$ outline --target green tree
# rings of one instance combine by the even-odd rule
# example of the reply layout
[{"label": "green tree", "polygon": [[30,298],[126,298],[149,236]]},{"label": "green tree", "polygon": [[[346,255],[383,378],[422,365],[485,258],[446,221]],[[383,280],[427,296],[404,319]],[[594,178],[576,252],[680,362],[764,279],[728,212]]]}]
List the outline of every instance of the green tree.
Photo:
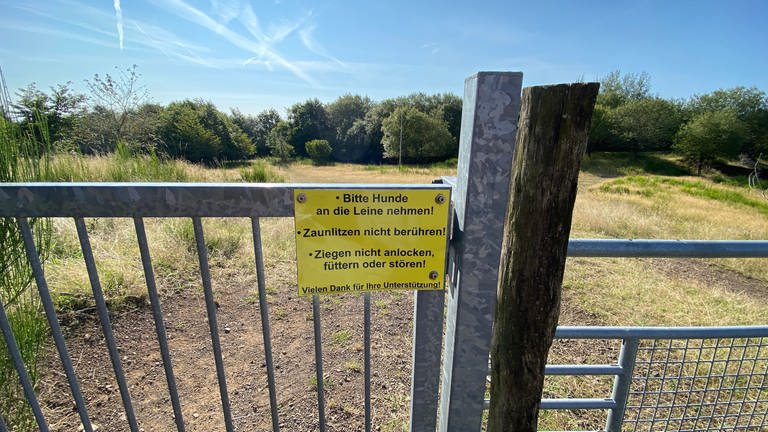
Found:
[{"label": "green tree", "polygon": [[268,147],[270,148],[270,154],[282,163],[288,162],[294,155],[294,149],[288,140],[291,134],[291,126],[285,121],[280,121],[270,132],[267,138]]},{"label": "green tree", "polygon": [[382,125],[385,119],[389,117],[395,109],[402,105],[405,106],[405,100],[399,99],[386,99],[375,104],[368,112],[361,125],[357,125],[355,130],[357,138],[366,141],[368,151],[363,160],[370,163],[380,163],[384,157],[384,150],[382,141],[384,136],[382,129]]},{"label": "green tree", "polygon": [[605,105],[596,103],[594,109],[592,117],[587,148],[588,153],[599,151],[607,151],[613,149],[620,140],[615,132],[616,128],[613,122],[613,118],[611,114],[613,110]]},{"label": "green tree", "polygon": [[402,157],[403,162],[423,162],[441,160],[451,157],[455,152],[455,144],[445,121],[436,119],[414,108],[408,107],[399,107],[382,122],[384,154],[385,158],[397,160]]},{"label": "green tree", "polygon": [[680,129],[675,138],[673,150],[684,156],[686,160],[697,168],[697,173],[701,175],[702,168],[721,157],[731,158],[739,155],[744,138],[748,133],[746,125],[731,111],[711,111],[699,114]]},{"label": "green tree", "polygon": [[288,123],[290,127],[289,143],[294,147],[296,153],[300,156],[307,156],[304,146],[306,142],[316,139],[331,139],[332,132],[324,105],[317,99],[311,99],[302,103],[296,104],[289,108],[288,113]]},{"label": "green tree", "polygon": [[720,89],[708,94],[694,96],[690,101],[688,106],[692,113],[699,114],[706,112],[731,111],[743,122],[747,129],[742,151],[753,158],[761,153],[768,152],[768,95],[755,87],[736,87],[729,89]]},{"label": "green tree", "polygon": [[231,120],[250,138],[254,145],[256,155],[263,156],[269,154],[269,148],[267,144],[267,138],[270,132],[281,120],[280,116],[275,109],[268,109],[261,112],[255,116],[243,114],[237,109],[232,109]]},{"label": "green tree", "polygon": [[170,155],[176,157],[182,157],[194,162],[203,162],[208,164],[223,160],[237,160],[249,157],[254,153],[253,145],[249,138],[233,123],[227,115],[217,110],[215,106],[210,102],[198,100],[194,101],[173,102],[164,110],[158,130],[163,150]]},{"label": "green tree", "polygon": [[683,115],[682,108],[679,104],[660,98],[645,98],[636,100],[631,100],[609,112],[608,124],[611,129],[610,136],[620,148],[636,152],[670,149],[673,142],[675,135],[683,123]]},{"label": "green tree", "polygon": [[196,107],[202,126],[214,133],[220,141],[222,146],[220,158],[224,160],[242,160],[250,157],[256,152],[253,144],[246,134],[236,125],[235,125],[227,115],[219,111],[212,102],[206,102],[196,101]]},{"label": "green tree", "polygon": [[460,137],[460,133],[463,102],[461,98],[456,95],[450,93],[446,93],[435,96],[438,104],[435,108],[432,109],[431,113],[435,118],[440,119],[446,122],[449,131],[453,138],[457,151]]},{"label": "green tree", "polygon": [[163,111],[158,132],[164,152],[173,157],[183,158],[193,162],[214,163],[220,156],[222,152],[222,144],[220,138],[212,131],[206,128],[201,121],[200,114],[196,108],[196,102],[190,101],[170,103]]},{"label": "green tree", "polygon": [[[51,87],[50,95],[36,88],[36,84],[32,83],[17,92],[17,102],[12,105],[12,110],[20,119],[23,124],[35,134],[34,139],[39,142],[44,141],[54,143],[66,139],[70,136],[85,108],[86,96],[75,92],[71,88],[72,82]],[[45,124],[44,131],[39,127]],[[6,108],[10,113],[11,109]]]},{"label": "green tree", "polygon": [[145,153],[150,153],[160,145],[160,139],[158,134],[158,130],[160,123],[160,119],[164,110],[164,106],[153,103],[144,103],[136,110],[134,115],[129,118],[130,124],[129,129],[131,132],[131,139],[135,146]]},{"label": "green tree", "polygon": [[600,91],[596,102],[610,108],[616,108],[628,102],[640,100],[651,97],[650,92],[650,76],[646,72],[638,73],[627,73],[623,74],[618,70],[611,72],[600,80]]},{"label": "green tree", "polygon": [[[109,153],[115,151],[118,143],[113,127],[114,121],[114,114],[101,105],[97,105],[81,116],[68,141],[64,144],[59,144],[59,148],[65,150],[76,149],[85,154],[92,154]],[[123,127],[124,131],[122,143],[130,147],[132,151],[137,151],[143,153],[149,153],[160,146],[160,138],[158,130],[164,109],[161,105],[146,102],[134,110],[126,118],[126,123]],[[65,144],[70,148],[65,148]]]},{"label": "green tree", "polygon": [[356,95],[346,94],[326,106],[330,129],[333,131],[331,143],[333,150],[333,156],[336,160],[348,162],[359,162],[364,159],[369,150],[370,142],[367,138],[362,122],[373,104],[369,98]]},{"label": "green tree", "polygon": [[106,124],[92,126],[93,130],[101,130],[109,135],[102,137],[100,141],[114,143],[112,147],[116,146],[119,141],[125,142],[132,146],[141,145],[133,140],[131,127],[137,123],[130,120],[135,115],[139,107],[147,101],[149,97],[148,88],[139,82],[141,76],[137,70],[137,64],[121,70],[116,67],[118,73],[114,77],[108,73],[103,76],[97,74],[90,80],[85,80],[90,92],[90,97],[93,109],[99,111],[102,115],[89,118]]},{"label": "green tree", "polygon": [[327,164],[329,160],[332,153],[332,149],[330,143],[326,140],[313,140],[306,143],[305,146],[308,155],[316,165]]},{"label": "green tree", "polygon": [[101,154],[113,152],[116,148],[116,144],[114,132],[111,127],[112,121],[112,114],[105,107],[99,106],[95,106],[83,114],[72,132],[68,141],[58,145],[60,150],[75,150],[85,154]]}]

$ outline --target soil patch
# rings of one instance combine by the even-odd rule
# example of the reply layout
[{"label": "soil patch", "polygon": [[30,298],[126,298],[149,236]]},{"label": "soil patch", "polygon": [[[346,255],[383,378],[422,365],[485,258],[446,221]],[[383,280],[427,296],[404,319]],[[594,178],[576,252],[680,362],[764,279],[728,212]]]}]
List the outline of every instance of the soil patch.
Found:
[{"label": "soil patch", "polygon": [[[256,284],[255,277],[232,274],[214,283],[218,306],[217,314],[232,413],[236,431],[270,431],[271,422],[263,344],[258,302],[252,293]],[[317,397],[314,385],[314,355],[311,300],[298,297],[291,278],[279,277],[268,297],[281,429],[288,431],[318,431]],[[163,297],[162,306],[186,426],[189,431],[224,431],[222,410],[202,290],[190,288]],[[411,292],[397,293],[373,293],[372,298],[372,398],[374,430],[393,431],[407,427],[411,364],[413,297]],[[321,301],[327,426],[329,431],[363,430],[363,384],[362,297],[355,295],[323,297]],[[174,419],[150,309],[142,304],[124,312],[113,313],[112,320],[138,421],[144,431],[175,431]],[[81,383],[92,421],[103,431],[128,430],[118,388],[96,316],[79,314],[79,323],[67,326],[67,344]],[[766,284],[702,260],[663,259],[653,261],[653,268],[674,277],[689,277],[707,284],[717,284],[744,295],[766,299]],[[74,431],[81,425],[52,343],[47,356],[47,368],[40,384],[41,399],[53,431]],[[556,340],[550,354],[550,362],[562,364],[595,364],[616,362],[620,341],[585,340]],[[560,325],[601,325],[600,318],[567,301],[562,306]],[[600,413],[580,413],[586,422],[604,421]],[[544,397],[590,397],[586,395],[548,394]],[[585,383],[584,388],[598,384]]]},{"label": "soil patch", "polygon": [[656,270],[672,278],[695,280],[706,286],[716,286],[721,287],[731,292],[749,297],[753,299],[765,301],[768,297],[768,283],[758,280],[719,266],[710,260],[700,259],[653,259],[653,265]]},{"label": "soil patch", "polygon": [[[232,414],[236,430],[259,431],[272,430],[262,335],[257,299],[250,295],[255,280],[246,280],[239,283],[221,283],[216,293],[217,315]],[[165,297],[162,307],[185,424],[188,431],[208,431],[225,430],[210,336],[202,293],[189,290]],[[281,286],[269,298],[273,351],[281,428],[288,431],[310,431],[318,429],[317,396],[314,385],[315,379],[311,300],[297,297],[295,287]],[[327,431],[363,430],[363,391],[362,296],[334,296],[321,299]],[[375,293],[372,297],[372,400],[374,424],[398,431],[407,421],[410,374],[412,295],[408,293]],[[138,422],[145,431],[175,431],[174,417],[150,309],[143,306],[111,317]],[[81,316],[80,324],[68,327],[66,339],[92,420],[103,431],[129,430],[118,389],[98,320]],[[52,343],[47,356],[48,371],[40,383],[41,398],[53,431],[74,431],[81,425]]]}]

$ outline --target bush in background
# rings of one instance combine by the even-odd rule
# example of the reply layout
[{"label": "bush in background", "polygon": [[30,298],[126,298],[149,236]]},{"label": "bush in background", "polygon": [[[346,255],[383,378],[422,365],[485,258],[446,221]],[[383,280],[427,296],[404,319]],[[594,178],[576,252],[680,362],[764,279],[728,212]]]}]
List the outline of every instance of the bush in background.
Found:
[{"label": "bush in background", "polygon": [[332,153],[332,149],[330,143],[326,140],[311,140],[306,143],[305,147],[307,154],[313,162],[317,165],[327,164],[329,161]]}]

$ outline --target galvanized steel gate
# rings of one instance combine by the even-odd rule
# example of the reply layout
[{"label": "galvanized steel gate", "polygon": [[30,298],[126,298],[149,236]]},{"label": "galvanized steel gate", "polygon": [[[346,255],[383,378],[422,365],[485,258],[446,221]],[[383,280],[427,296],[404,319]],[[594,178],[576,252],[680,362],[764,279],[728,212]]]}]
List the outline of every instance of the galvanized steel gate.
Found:
[{"label": "galvanized steel gate", "polygon": [[[466,80],[465,88],[458,177],[437,181],[452,186],[454,211],[447,272],[449,279],[447,292],[420,291],[415,294],[410,424],[411,431],[459,431],[478,430],[481,424],[501,240],[520,101],[522,73],[480,73]],[[108,347],[130,430],[139,431],[112,330],[84,219],[88,217],[133,217],[169,394],[179,432],[185,429],[144,226],[146,217],[184,217],[192,219],[226,430],[233,428],[201,217],[247,217],[251,221],[273,430],[280,430],[274,379],[268,305],[264,284],[264,271],[259,219],[265,217],[290,217],[293,213],[293,189],[297,187],[323,187],[319,185],[152,184],[7,184],[0,186],[0,216],[17,218],[54,340],[85,431],[93,430],[37,254],[28,221],[32,217],[74,217],[102,328]],[[768,256],[768,242],[666,242],[571,240],[569,256]],[[631,365],[625,362],[633,356],[631,348],[622,354],[618,365],[553,367],[547,371],[558,374],[599,374],[616,376],[616,389],[610,399],[561,402],[544,401],[543,408],[594,408],[611,410],[607,429],[618,430],[623,421]],[[735,330],[698,329],[695,338],[719,337],[747,338],[746,346],[757,348],[741,357],[750,363],[748,386],[757,390],[746,431],[765,426],[766,346],[768,326]],[[32,385],[20,359],[4,310],[0,307],[0,324],[25,392],[41,430],[48,430]],[[317,296],[313,297],[313,305],[319,426],[325,430],[320,309]],[[370,383],[370,296],[364,295],[365,420],[366,430],[371,430]],[[598,330],[560,329],[559,337],[595,337],[605,334]],[[619,329],[611,335],[635,342],[651,333]],[[687,339],[691,335],[669,332],[652,339]],[[634,428],[648,422],[637,417]],[[727,399],[729,408],[739,400]],[[441,186],[421,185],[417,188],[433,188]],[[378,186],[342,185],[355,188]],[[409,186],[385,185],[388,189]],[[0,431],[7,429],[0,418]]]}]

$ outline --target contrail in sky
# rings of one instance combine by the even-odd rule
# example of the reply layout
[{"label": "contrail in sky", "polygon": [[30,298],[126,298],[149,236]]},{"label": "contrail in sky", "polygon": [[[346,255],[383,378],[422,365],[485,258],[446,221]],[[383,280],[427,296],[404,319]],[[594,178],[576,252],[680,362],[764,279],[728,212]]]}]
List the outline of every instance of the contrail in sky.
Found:
[{"label": "contrail in sky", "polygon": [[123,21],[120,0],[114,0],[114,6],[116,18],[116,23],[119,40],[120,49],[123,50]]}]

